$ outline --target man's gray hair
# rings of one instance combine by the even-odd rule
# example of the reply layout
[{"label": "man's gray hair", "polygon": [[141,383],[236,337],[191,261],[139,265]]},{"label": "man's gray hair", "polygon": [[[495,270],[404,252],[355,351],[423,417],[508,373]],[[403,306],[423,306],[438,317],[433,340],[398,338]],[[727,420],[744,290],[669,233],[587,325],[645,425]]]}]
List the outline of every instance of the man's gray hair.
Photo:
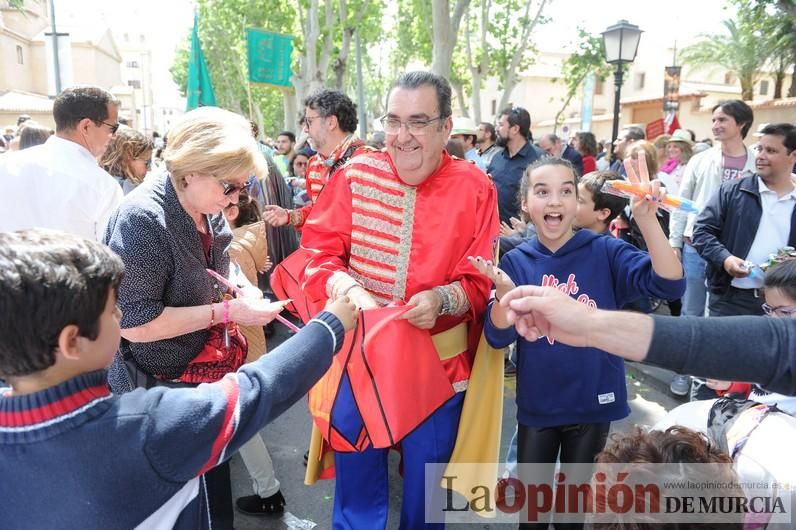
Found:
[{"label": "man's gray hair", "polygon": [[446,78],[427,71],[416,71],[403,73],[395,82],[391,88],[390,93],[394,88],[417,89],[423,86],[431,86],[435,88],[438,102],[438,107],[440,118],[446,118],[452,115],[452,107],[451,102],[452,96],[452,92],[450,84]]}]

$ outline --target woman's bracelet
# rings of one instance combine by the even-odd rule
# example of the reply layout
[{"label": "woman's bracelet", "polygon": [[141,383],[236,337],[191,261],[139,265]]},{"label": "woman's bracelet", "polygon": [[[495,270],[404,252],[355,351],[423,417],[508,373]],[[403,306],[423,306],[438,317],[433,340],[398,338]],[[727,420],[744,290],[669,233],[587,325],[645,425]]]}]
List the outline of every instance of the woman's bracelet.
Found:
[{"label": "woman's bracelet", "polygon": [[215,323],[215,310],[214,305],[212,302],[210,305],[211,314],[210,318],[210,322],[208,326],[208,329],[213,327]]},{"label": "woman's bracelet", "polygon": [[228,299],[224,299],[223,301],[224,315],[224,322],[225,326],[229,324],[230,322],[230,310],[229,306],[230,304]]}]

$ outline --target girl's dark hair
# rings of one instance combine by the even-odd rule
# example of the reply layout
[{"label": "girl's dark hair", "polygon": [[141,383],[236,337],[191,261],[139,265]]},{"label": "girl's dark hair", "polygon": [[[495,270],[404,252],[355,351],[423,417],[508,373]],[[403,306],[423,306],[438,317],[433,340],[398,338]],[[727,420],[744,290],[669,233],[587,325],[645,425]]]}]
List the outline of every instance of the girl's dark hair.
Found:
[{"label": "girl's dark hair", "polygon": [[55,354],[60,334],[67,325],[76,325],[81,336],[94,341],[100,332],[99,320],[106,306],[109,293],[116,292],[121,281],[124,267],[120,258],[105,245],[76,236],[60,232],[36,229],[0,234],[0,316],[0,377],[23,376],[46,369],[55,363]]},{"label": "girl's dark hair", "polygon": [[538,160],[526,168],[522,176],[518,200],[520,204],[527,196],[528,191],[531,187],[530,182],[530,177],[533,171],[542,167],[549,166],[561,166],[566,168],[572,173],[575,184],[575,194],[578,195],[577,186],[579,179],[576,171],[572,163],[565,159],[549,157]]},{"label": "girl's dark hair", "polygon": [[775,265],[768,270],[765,276],[764,283],[764,288],[775,288],[780,290],[789,298],[796,301],[796,259],[789,259]]},{"label": "girl's dark hair", "polygon": [[259,222],[262,218],[259,205],[256,201],[252,199],[247,191],[241,191],[239,195],[239,200],[237,205],[230,205],[238,207],[238,217],[234,220],[235,228]]}]

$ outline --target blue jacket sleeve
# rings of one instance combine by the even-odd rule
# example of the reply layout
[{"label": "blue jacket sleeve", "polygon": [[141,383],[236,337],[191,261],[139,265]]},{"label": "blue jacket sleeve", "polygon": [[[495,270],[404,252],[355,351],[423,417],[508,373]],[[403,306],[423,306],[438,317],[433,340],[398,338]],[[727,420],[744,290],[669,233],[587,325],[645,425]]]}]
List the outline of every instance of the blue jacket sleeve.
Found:
[{"label": "blue jacket sleeve", "polygon": [[[489,345],[495,348],[504,348],[516,341],[519,335],[518,335],[514,326],[510,326],[504,329],[498,328],[493,324],[490,316],[492,306],[495,301],[493,298],[487,306],[484,322],[484,334]],[[507,254],[500,260],[500,269],[509,276],[516,285],[521,285],[519,277],[514,267],[511,256]]]},{"label": "blue jacket sleeve", "polygon": [[724,262],[732,254],[719,239],[724,226],[726,209],[723,201],[725,186],[721,186],[717,192],[712,196],[696,220],[692,240],[692,244],[703,259],[709,262],[717,269],[723,270]]},{"label": "blue jacket sleeve", "polygon": [[686,282],[685,278],[671,280],[660,277],[654,270],[648,253],[618,239],[606,238],[607,249],[612,271],[616,301],[619,307],[642,296],[647,296],[665,300],[676,300],[684,294]]},{"label": "blue jacket sleeve", "polygon": [[196,388],[170,389],[160,387],[146,391],[138,390],[125,396],[136,396],[147,401],[148,418],[146,432],[145,452],[154,469],[165,478],[177,481],[187,481],[230,458],[238,449],[268,423],[285,411],[309,391],[330,366],[333,354],[342,346],[344,334],[343,326],[332,313],[322,312],[298,333],[271,352],[215,383],[200,385]]}]

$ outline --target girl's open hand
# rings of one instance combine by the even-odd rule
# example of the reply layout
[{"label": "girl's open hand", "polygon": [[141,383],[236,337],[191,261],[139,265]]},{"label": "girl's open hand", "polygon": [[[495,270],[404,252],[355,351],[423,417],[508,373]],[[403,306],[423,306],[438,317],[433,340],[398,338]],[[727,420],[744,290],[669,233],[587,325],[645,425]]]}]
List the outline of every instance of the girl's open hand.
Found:
[{"label": "girl's open hand", "polygon": [[625,158],[624,165],[628,180],[632,183],[648,189],[648,193],[644,198],[632,197],[630,201],[631,210],[636,221],[656,220],[656,211],[661,204],[666,193],[665,189],[657,179],[650,180],[649,172],[646,160],[646,156],[644,150],[638,150],[637,155],[637,164],[638,172],[634,166],[630,157]]},{"label": "girl's open hand", "polygon": [[468,261],[482,274],[489,278],[495,286],[496,290],[496,298],[499,299],[516,286],[507,274],[501,270],[489,260],[485,260],[479,256],[477,257],[468,256]]}]

